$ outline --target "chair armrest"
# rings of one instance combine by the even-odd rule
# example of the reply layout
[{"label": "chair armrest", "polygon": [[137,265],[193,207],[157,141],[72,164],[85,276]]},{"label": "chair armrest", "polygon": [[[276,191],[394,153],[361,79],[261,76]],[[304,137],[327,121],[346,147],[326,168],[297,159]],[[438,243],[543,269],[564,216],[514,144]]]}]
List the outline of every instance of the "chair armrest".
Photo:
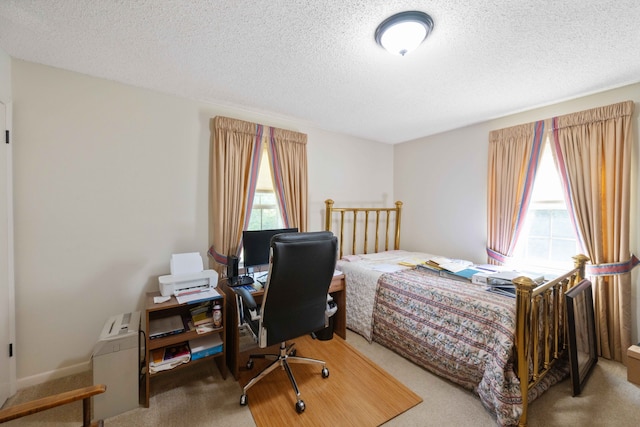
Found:
[{"label": "chair armrest", "polygon": [[242,298],[244,306],[251,310],[255,310],[257,308],[257,304],[255,300],[250,292],[243,288],[239,287],[233,290]]},{"label": "chair armrest", "polygon": [[106,385],[99,384],[61,393],[16,405],[0,410],[0,423],[2,423],[66,404],[79,400],[83,400],[83,425],[90,425],[90,398],[95,395],[106,392]]}]

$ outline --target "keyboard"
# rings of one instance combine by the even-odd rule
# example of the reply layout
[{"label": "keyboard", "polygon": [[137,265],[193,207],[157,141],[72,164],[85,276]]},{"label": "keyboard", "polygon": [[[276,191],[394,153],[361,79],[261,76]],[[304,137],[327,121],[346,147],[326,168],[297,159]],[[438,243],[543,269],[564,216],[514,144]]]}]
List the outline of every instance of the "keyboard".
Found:
[{"label": "keyboard", "polygon": [[241,286],[253,284],[254,283],[254,279],[252,277],[248,276],[238,276],[231,281],[229,282],[229,286],[233,287],[237,286]]}]

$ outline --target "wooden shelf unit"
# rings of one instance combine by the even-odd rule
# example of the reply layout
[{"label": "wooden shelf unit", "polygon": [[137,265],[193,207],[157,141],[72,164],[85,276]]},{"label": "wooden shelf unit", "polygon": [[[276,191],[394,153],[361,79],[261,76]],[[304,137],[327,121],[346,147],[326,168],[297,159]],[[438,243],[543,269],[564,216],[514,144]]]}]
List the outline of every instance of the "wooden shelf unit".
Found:
[{"label": "wooden shelf unit", "polygon": [[[219,288],[215,288],[221,296],[207,300],[213,305],[218,302],[222,309],[222,325],[210,332],[200,334],[193,330],[154,339],[149,338],[149,325],[151,320],[176,315],[180,315],[183,319],[190,316],[189,307],[203,303],[201,301],[179,304],[173,295],[168,302],[154,303],[154,297],[160,296],[160,292],[150,292],[146,293],[145,312],[145,342],[144,379],[141,383],[141,400],[145,407],[149,408],[150,386],[150,378],[159,375],[169,374],[196,363],[214,360],[223,378],[226,379],[226,334],[225,330],[226,324],[225,309],[226,311],[225,295]],[[222,340],[222,351],[218,353],[179,365],[173,369],[150,373],[149,366],[152,350],[167,347],[180,343],[218,333]]]}]

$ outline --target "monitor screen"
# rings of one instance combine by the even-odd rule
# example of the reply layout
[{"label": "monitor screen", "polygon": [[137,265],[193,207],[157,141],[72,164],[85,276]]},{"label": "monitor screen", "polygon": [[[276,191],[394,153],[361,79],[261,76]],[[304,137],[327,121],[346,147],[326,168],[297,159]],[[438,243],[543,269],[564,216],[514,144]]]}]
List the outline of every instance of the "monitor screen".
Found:
[{"label": "monitor screen", "polygon": [[275,234],[298,232],[298,228],[285,228],[283,229],[262,230],[254,231],[243,231],[243,245],[244,267],[254,267],[269,264],[270,246],[270,240]]}]

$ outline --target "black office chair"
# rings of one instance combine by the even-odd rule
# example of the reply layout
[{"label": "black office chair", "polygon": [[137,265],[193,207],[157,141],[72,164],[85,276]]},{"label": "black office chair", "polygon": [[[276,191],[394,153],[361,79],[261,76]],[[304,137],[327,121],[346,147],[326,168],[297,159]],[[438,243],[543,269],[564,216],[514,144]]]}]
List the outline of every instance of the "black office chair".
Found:
[{"label": "black office chair", "polygon": [[261,307],[257,306],[250,293],[242,289],[236,289],[242,298],[243,308],[246,321],[255,334],[259,347],[263,348],[280,343],[280,354],[261,354],[251,355],[247,364],[250,370],[253,366],[253,359],[264,358],[275,361],[250,380],[243,389],[240,404],[245,406],[248,402],[247,391],[269,373],[279,366],[286,370],[297,397],[295,408],[298,413],[302,413],[305,409],[304,401],[300,398],[300,392],[288,363],[322,364],[322,378],[329,377],[329,371],[324,361],[296,356],[293,342],[288,348],[285,341],[326,328],[328,323],[327,308],[327,294],[335,269],[337,253],[337,238],[330,232],[279,233],[271,239],[271,259],[269,272]]}]

